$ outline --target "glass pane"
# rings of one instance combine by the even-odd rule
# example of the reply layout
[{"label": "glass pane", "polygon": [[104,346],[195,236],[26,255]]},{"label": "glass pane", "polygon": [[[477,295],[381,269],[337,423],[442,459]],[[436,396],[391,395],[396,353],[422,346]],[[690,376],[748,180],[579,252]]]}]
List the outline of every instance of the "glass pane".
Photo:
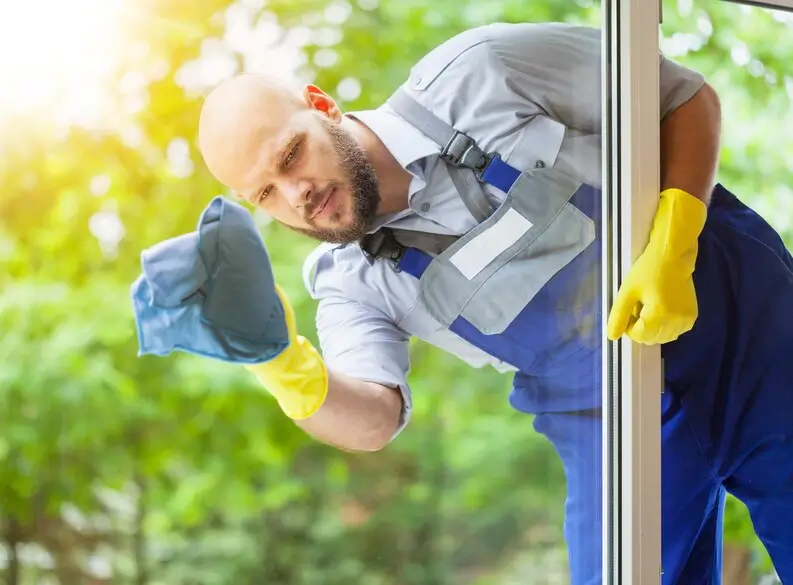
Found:
[{"label": "glass pane", "polygon": [[[790,309],[780,308],[778,297],[791,298],[789,274],[793,263],[789,251],[793,245],[793,192],[790,181],[793,144],[788,129],[793,127],[792,13],[733,2],[665,2],[661,47],[667,56],[702,73],[718,96],[722,110],[721,157],[709,215],[711,226],[701,246],[703,273],[732,274],[730,284],[701,297],[701,303],[722,307],[727,300],[730,334],[725,343],[717,332],[710,335],[711,343],[722,348],[725,358],[709,361],[707,372],[730,372],[721,379],[721,395],[708,399],[707,375],[697,389],[707,400],[715,400],[712,408],[691,416],[708,460],[708,481],[703,485],[687,467],[685,486],[691,497],[688,504],[664,504],[686,512],[686,527],[699,531],[699,525],[706,526],[695,546],[685,535],[688,529],[669,528],[667,523],[663,528],[681,536],[671,545],[677,550],[699,550],[688,566],[718,561],[716,536],[723,532],[723,583],[775,583],[793,580],[791,558],[790,475],[786,468],[791,448],[789,433],[791,418],[782,419],[774,413],[789,413],[789,348],[778,352],[768,349],[777,345],[780,331],[789,338],[793,324],[789,322]],[[665,470],[685,466],[665,452]],[[693,494],[711,493],[711,502],[697,501]],[[731,225],[729,234],[719,234],[719,226]],[[746,329],[751,319],[753,334],[748,339]],[[728,250],[729,261],[715,260]],[[665,559],[665,574],[675,571]],[[688,578],[693,583],[700,578],[689,571]],[[752,377],[759,367],[763,377]],[[762,248],[754,249],[758,241],[765,242]],[[716,241],[721,252],[713,253]]]},{"label": "glass pane", "polygon": [[[9,584],[215,585],[273,583],[293,585],[542,585],[598,583],[602,553],[602,299],[601,144],[603,137],[599,2],[407,2],[396,0],[137,2],[19,2],[0,7],[0,201],[1,323],[0,512],[0,565]],[[141,273],[141,251],[196,230],[200,215],[217,192],[250,210],[267,246],[276,279],[292,301],[299,331],[321,350],[333,375],[329,397],[317,416],[340,407],[335,423],[298,428],[238,359],[196,355],[201,323],[178,311],[205,303],[221,276],[195,277],[190,252],[174,253],[164,277],[170,304],[150,326],[162,350],[171,334],[190,351],[142,356],[129,287]],[[383,258],[370,264],[353,245],[316,259],[314,298],[305,289],[301,267],[317,242],[271,219],[295,220],[329,202],[329,211],[313,223],[335,228],[365,170],[358,147],[379,178],[381,210],[391,227],[463,237],[430,266],[438,274],[423,293],[418,275]],[[431,127],[391,112],[382,104],[404,81],[412,96],[505,163],[490,163],[484,185],[441,160]],[[198,133],[203,97],[240,71],[277,74],[322,87],[347,116],[335,127],[331,102],[313,88],[294,118],[294,102],[244,101],[236,91]],[[301,150],[286,150],[296,166],[276,171],[268,156],[284,130],[305,130]],[[382,450],[382,439],[411,390],[410,423]],[[274,185],[260,211],[237,198]],[[251,271],[236,274],[250,298]],[[319,426],[337,449],[312,438]],[[251,130],[266,122],[269,129],[251,143]],[[227,300],[223,311],[253,307]],[[474,196],[471,211],[458,191]],[[369,184],[356,201],[365,208]],[[403,395],[376,385],[400,385]],[[339,374],[367,383],[339,382]],[[512,171],[524,174],[514,189]]]}]

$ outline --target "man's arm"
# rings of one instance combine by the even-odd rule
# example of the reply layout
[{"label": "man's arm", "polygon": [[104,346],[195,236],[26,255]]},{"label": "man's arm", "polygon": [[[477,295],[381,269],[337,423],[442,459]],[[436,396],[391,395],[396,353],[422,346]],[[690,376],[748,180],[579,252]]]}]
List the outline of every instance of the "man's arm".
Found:
[{"label": "man's arm", "polygon": [[371,451],[384,448],[407,423],[412,405],[410,389],[406,379],[409,368],[409,336],[394,323],[377,305],[373,289],[357,283],[356,275],[361,266],[351,271],[344,257],[338,258],[331,254],[330,264],[324,264],[309,288],[319,301],[316,317],[316,324],[322,354],[328,369],[329,385],[327,397],[316,414],[297,424],[317,439],[344,449]]},{"label": "man's arm", "polygon": [[[490,27],[491,33],[487,44],[510,88],[525,102],[572,129],[594,134],[602,132],[600,59],[601,55],[601,31],[591,27],[556,23],[544,24],[497,25]],[[715,180],[720,148],[721,114],[718,96],[701,74],[659,55],[661,141],[660,145],[661,191],[670,188],[680,189],[707,203]]]},{"label": "man's arm", "polygon": [[400,425],[400,415],[403,407],[402,398],[398,388],[359,380],[328,370],[328,392],[324,402],[317,412],[308,418],[296,421],[297,425],[316,439],[344,450],[357,451],[376,451],[382,449],[392,440]]},{"label": "man's arm", "polygon": [[309,415],[294,417],[297,425],[316,439],[344,450],[359,451],[376,451],[386,446],[408,422],[412,407],[411,392],[406,378],[409,368],[409,335],[397,326],[395,317],[385,313],[382,294],[370,285],[376,277],[357,249],[350,247],[336,249],[321,245],[306,259],[303,269],[303,280],[312,297],[318,300],[316,323],[322,357],[313,347],[306,353],[310,362],[321,363],[326,379],[320,404],[308,411]]},{"label": "man's arm", "polygon": [[[602,133],[601,30],[591,27],[560,23],[542,24],[491,25],[487,44],[496,65],[501,67],[505,84],[532,109],[540,111],[571,129],[594,134]],[[662,189],[671,185],[685,190],[687,185],[697,197],[705,197],[714,179],[720,133],[720,114],[718,98],[701,74],[659,55],[659,67],[662,174]]]},{"label": "man's arm", "polygon": [[[408,367],[408,337],[381,310],[363,300],[344,297],[335,285],[339,274],[326,274],[324,285],[320,289],[320,303],[317,314],[317,324],[323,355],[297,331],[293,310],[283,290],[278,290],[286,311],[290,335],[290,346],[276,358],[262,364],[247,366],[262,385],[276,397],[281,408],[298,426],[317,439],[344,450],[357,451],[376,451],[386,446],[408,421],[411,408],[411,395],[406,379]],[[342,271],[343,277],[351,277]]]},{"label": "man's arm", "polygon": [[265,363],[246,366],[264,388],[274,395],[284,413],[314,438],[344,450],[355,451],[376,451],[386,446],[408,422],[412,406],[410,389],[406,379],[409,368],[409,335],[397,325],[398,317],[387,313],[394,303],[383,304],[384,291],[371,283],[378,277],[356,247],[337,248],[320,246],[304,261],[303,280],[312,297],[319,300],[316,322],[321,352],[298,331],[294,311],[286,292],[275,285],[284,309],[289,335],[289,346],[275,358]]},{"label": "man's arm", "polygon": [[707,204],[715,181],[719,158],[721,127],[721,111],[719,98],[710,85],[704,84],[694,97],[669,114],[661,123],[661,190],[676,188],[685,191]]},{"label": "man's arm", "polygon": [[[617,339],[626,332],[634,341],[653,344],[669,342],[691,329],[697,317],[698,303],[692,277],[697,254],[697,241],[707,219],[707,204],[716,174],[721,126],[719,101],[714,91],[704,82],[704,76],[659,55],[661,145],[661,190],[648,244],[627,275],[614,301],[607,327],[609,339]],[[501,71],[504,83],[525,106],[527,116],[537,109],[579,133],[598,134],[602,132],[600,59],[602,34],[597,29],[564,24],[542,25],[493,25],[487,44]]]}]

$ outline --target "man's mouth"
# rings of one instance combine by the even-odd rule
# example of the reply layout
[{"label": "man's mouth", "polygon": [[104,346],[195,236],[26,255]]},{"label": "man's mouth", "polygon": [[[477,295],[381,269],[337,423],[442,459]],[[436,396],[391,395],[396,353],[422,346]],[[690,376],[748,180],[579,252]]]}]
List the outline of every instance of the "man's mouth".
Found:
[{"label": "man's mouth", "polygon": [[332,187],[328,189],[327,193],[321,201],[321,202],[317,207],[315,211],[311,214],[310,219],[314,219],[320,216],[323,212],[330,201],[336,189]]}]

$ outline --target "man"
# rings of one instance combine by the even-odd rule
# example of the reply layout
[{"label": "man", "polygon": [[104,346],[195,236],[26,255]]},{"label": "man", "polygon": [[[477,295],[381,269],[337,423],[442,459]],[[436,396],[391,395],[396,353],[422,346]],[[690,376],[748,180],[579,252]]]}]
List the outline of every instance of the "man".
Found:
[{"label": "man", "polygon": [[[322,355],[290,325],[292,343],[276,360],[249,368],[299,426],[318,439],[351,450],[378,450],[392,440],[408,421],[412,401],[407,381],[409,337],[417,336],[475,364],[515,371],[512,407],[535,415],[535,427],[554,444],[564,464],[568,486],[565,527],[573,585],[601,582],[600,355],[600,32],[586,27],[558,24],[495,24],[460,33],[425,56],[387,104],[374,111],[343,114],[331,97],[312,84],[299,88],[265,75],[243,75],[221,85],[206,99],[199,126],[200,147],[209,170],[226,186],[288,227],[326,242],[305,262],[305,281],[319,303],[317,319]],[[666,391],[663,397],[663,583],[713,583],[720,570],[720,521],[726,489],[744,501],[782,579],[793,581],[793,420],[790,386],[793,372],[793,260],[774,230],[715,181],[721,121],[718,97],[699,74],[661,58],[661,195],[648,245],[627,276],[608,318],[608,337],[663,344]]]}]

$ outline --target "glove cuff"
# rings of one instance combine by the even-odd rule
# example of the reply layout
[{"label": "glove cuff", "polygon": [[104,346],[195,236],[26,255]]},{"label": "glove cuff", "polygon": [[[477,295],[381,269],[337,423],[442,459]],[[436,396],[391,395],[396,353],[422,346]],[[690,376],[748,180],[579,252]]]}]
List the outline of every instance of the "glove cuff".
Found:
[{"label": "glove cuff", "polygon": [[655,216],[650,237],[650,245],[660,247],[663,258],[679,260],[686,256],[690,256],[693,250],[692,265],[696,257],[697,241],[704,227],[707,217],[707,207],[705,203],[685,191],[675,188],[670,188],[661,192],[658,209]]},{"label": "glove cuff", "polygon": [[292,419],[298,420],[310,417],[321,407],[327,395],[328,387],[328,377],[326,365],[319,353],[307,339],[298,335],[287,348],[274,359],[261,364],[245,366],[267,390],[275,397],[284,413]]},{"label": "glove cuff", "polygon": [[295,314],[288,297],[283,289],[276,285],[276,291],[283,305],[289,336],[289,346],[275,358],[263,363],[245,366],[268,391],[275,397],[284,413],[289,417],[295,420],[305,419],[313,415],[323,404],[328,392],[328,375],[326,366],[320,354],[307,339],[297,334]]}]

